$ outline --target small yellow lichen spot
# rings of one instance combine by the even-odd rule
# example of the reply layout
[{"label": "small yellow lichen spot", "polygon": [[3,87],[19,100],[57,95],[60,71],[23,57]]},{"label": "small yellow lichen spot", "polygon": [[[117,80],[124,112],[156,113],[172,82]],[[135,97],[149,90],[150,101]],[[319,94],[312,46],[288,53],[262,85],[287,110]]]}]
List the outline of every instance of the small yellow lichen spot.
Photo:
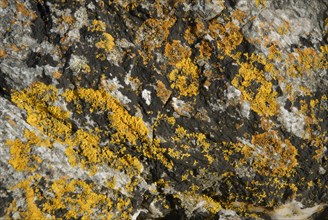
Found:
[{"label": "small yellow lichen spot", "polygon": [[92,22],[91,31],[93,32],[98,31],[102,31],[102,32],[106,31],[106,26],[105,22],[104,22],[100,20],[93,20]]},{"label": "small yellow lichen spot", "polygon": [[83,69],[86,73],[90,73],[91,71],[91,69],[89,65],[87,64],[83,64],[82,69],[83,67]]},{"label": "small yellow lichen spot", "polygon": [[258,7],[261,6],[266,7],[266,0],[255,0],[255,4],[257,8]]},{"label": "small yellow lichen spot", "polygon": [[107,52],[110,52],[114,47],[115,46],[114,39],[111,35],[107,33],[103,33],[103,39],[101,40],[97,43],[96,42],[96,47],[99,48],[103,49]]},{"label": "small yellow lichen spot", "polygon": [[54,71],[56,72],[53,72],[53,76],[55,79],[59,79],[62,75],[63,74],[58,71]]}]

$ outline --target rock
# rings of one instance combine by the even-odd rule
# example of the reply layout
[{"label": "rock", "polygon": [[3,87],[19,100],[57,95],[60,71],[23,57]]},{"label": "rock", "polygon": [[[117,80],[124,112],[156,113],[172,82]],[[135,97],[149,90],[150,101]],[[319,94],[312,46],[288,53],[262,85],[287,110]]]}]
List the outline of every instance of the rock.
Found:
[{"label": "rock", "polygon": [[206,1],[107,1],[0,0],[0,154],[2,159],[0,165],[0,218],[19,219],[218,219],[324,219],[327,214],[328,178],[325,173],[328,168],[328,121],[327,4],[323,1],[246,0]]}]

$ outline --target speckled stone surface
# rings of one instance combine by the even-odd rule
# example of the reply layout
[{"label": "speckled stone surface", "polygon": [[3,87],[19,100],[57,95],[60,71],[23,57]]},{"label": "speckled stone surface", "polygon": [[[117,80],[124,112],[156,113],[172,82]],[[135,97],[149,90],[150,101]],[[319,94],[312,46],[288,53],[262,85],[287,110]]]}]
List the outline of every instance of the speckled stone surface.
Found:
[{"label": "speckled stone surface", "polygon": [[323,0],[154,0],[37,0],[0,0],[0,219],[210,219],[229,220],[252,219],[327,219],[328,213],[328,73],[328,38],[328,3]]}]

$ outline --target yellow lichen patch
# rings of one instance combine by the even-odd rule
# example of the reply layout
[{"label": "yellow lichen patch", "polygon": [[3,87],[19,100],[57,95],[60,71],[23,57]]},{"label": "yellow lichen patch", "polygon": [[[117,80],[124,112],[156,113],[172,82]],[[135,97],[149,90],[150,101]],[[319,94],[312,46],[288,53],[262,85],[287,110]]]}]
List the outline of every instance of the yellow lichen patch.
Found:
[{"label": "yellow lichen patch", "polygon": [[285,21],[284,20],[283,24],[279,25],[277,32],[281,35],[284,35],[288,33],[290,29],[290,25],[289,22]]},{"label": "yellow lichen patch", "polygon": [[184,38],[188,44],[193,44],[196,39],[195,35],[192,33],[192,29],[189,27],[188,27],[185,32],[184,37]]},{"label": "yellow lichen patch", "polygon": [[[257,113],[262,116],[272,116],[277,113],[278,107],[276,102],[277,92],[272,89],[272,83],[267,81],[264,76],[263,72],[254,67],[251,63],[242,63],[238,73],[232,81],[232,84],[242,92],[242,97],[251,103],[251,109]],[[248,89],[253,83],[257,83],[260,87],[255,91]]]},{"label": "yellow lichen patch", "polygon": [[179,62],[175,65],[177,69],[174,69],[169,75],[169,79],[171,82],[171,88],[178,89],[180,93],[180,95],[185,96],[193,96],[198,94],[198,81],[199,75],[197,66],[192,62],[190,58],[186,58]]},{"label": "yellow lichen patch", "polygon": [[297,149],[293,146],[289,140],[282,141],[278,136],[277,131],[271,131],[260,134],[252,136],[252,146],[248,145],[244,145],[241,152],[245,155],[245,158],[254,158],[254,161],[252,165],[257,171],[259,174],[269,176],[289,176],[293,173],[294,169],[298,164],[296,157],[298,153]]},{"label": "yellow lichen patch", "polygon": [[25,194],[27,207],[26,206],[26,211],[21,213],[22,217],[25,219],[34,219],[43,220],[47,219],[40,209],[37,206],[35,202],[35,193],[33,189],[30,185],[33,178],[29,178],[17,184],[14,188],[20,188],[24,190]]},{"label": "yellow lichen patch", "polygon": [[246,17],[247,17],[246,13],[238,9],[234,11],[232,15],[232,18],[238,20],[238,22],[242,22],[240,23],[244,22]]},{"label": "yellow lichen patch", "polygon": [[112,113],[108,115],[111,122],[111,126],[116,129],[116,133],[112,135],[112,142],[116,142],[125,139],[135,145],[137,140],[147,141],[148,136],[148,130],[142,119],[130,115],[121,104],[119,101],[114,98],[108,93],[102,90],[98,90],[86,89],[82,88],[77,90],[78,97],[90,103],[92,108],[96,109],[105,110],[110,110]]},{"label": "yellow lichen patch", "polygon": [[261,6],[266,7],[266,0],[255,0],[255,3],[256,7],[260,7]]},{"label": "yellow lichen patch", "polygon": [[[76,219],[77,218],[82,217],[82,219],[90,219],[94,218],[101,219],[111,219],[112,216],[111,211],[113,202],[110,198],[103,194],[95,192],[93,184],[88,184],[84,182],[79,180],[74,180],[68,181],[63,178],[57,180],[52,184],[51,188],[53,192],[54,197],[48,200],[43,206],[43,211],[52,215],[57,211],[61,209],[66,209],[67,213],[65,214],[65,218],[72,218]],[[97,213],[94,212],[97,208]]]},{"label": "yellow lichen patch", "polygon": [[93,20],[92,23],[91,30],[92,32],[99,31],[103,32],[106,31],[106,26],[105,22],[104,22],[100,20]]},{"label": "yellow lichen patch", "polygon": [[110,52],[114,47],[115,46],[114,39],[111,35],[107,33],[103,33],[103,39],[96,43],[96,47],[99,48],[103,49],[107,52]]},{"label": "yellow lichen patch", "polygon": [[84,64],[83,63],[82,68],[86,73],[90,73],[91,71],[91,69],[89,65],[88,64]]},{"label": "yellow lichen patch", "polygon": [[271,45],[269,48],[269,50],[268,59],[272,61],[281,61],[281,53],[278,49],[276,45]]},{"label": "yellow lichen patch", "polygon": [[[171,163],[167,160],[163,154],[164,150],[159,147],[159,141],[156,139],[151,142],[148,137],[148,129],[142,119],[134,116],[131,116],[125,108],[121,104],[118,100],[114,98],[108,93],[103,90],[97,90],[80,88],[74,93],[70,92],[66,93],[67,99],[72,100],[77,99],[81,99],[85,101],[91,105],[90,111],[98,110],[105,111],[109,111],[108,117],[111,123],[110,127],[114,129],[114,131],[111,136],[110,143],[113,144],[124,144],[128,142],[135,146],[139,152],[143,153],[147,157],[154,158],[160,160],[163,164],[169,168],[173,168],[172,167]],[[130,158],[131,164],[140,167],[137,162],[136,163],[134,158]],[[122,164],[123,162],[118,161],[117,164]],[[71,149],[69,153],[72,153]],[[123,169],[125,167],[122,165]],[[74,161],[74,157],[72,160]]]},{"label": "yellow lichen patch", "polygon": [[72,166],[74,166],[78,164],[78,159],[75,151],[74,146],[80,157],[81,158],[79,163],[81,163],[83,167],[87,166],[92,170],[90,171],[96,170],[95,164],[100,163],[100,162],[110,158],[106,157],[103,155],[99,146],[99,137],[95,134],[89,133],[80,129],[79,129],[72,138],[71,140],[67,140],[66,144],[68,145],[65,152],[68,157],[68,159]]},{"label": "yellow lichen patch", "polygon": [[26,129],[25,129],[24,133],[24,137],[28,140],[26,141],[22,141],[18,139],[11,140],[7,140],[6,143],[10,148],[10,155],[9,164],[18,171],[32,171],[36,169],[37,168],[37,164],[41,162],[42,160],[36,155],[32,153],[32,147],[42,146],[45,147],[50,147],[51,145],[50,140],[41,138],[33,132]]},{"label": "yellow lichen patch", "polygon": [[56,72],[52,72],[54,73],[52,74],[55,79],[59,79],[62,75],[63,74],[58,71],[54,71]]},{"label": "yellow lichen patch", "polygon": [[168,152],[171,157],[178,159],[183,159],[184,157],[188,157],[192,156],[187,152],[193,152],[196,150],[200,152],[201,152],[203,157],[206,158],[210,165],[211,164],[212,164],[214,160],[209,154],[210,144],[207,140],[205,135],[203,133],[189,132],[182,127],[178,125],[175,131],[175,135],[171,138],[174,144],[175,148],[173,149],[168,148]]},{"label": "yellow lichen patch", "polygon": [[139,43],[142,48],[143,49],[139,51],[140,54],[143,58],[145,63],[147,63],[152,57],[151,53],[152,54],[156,48],[157,48],[161,47],[163,43],[167,38],[169,34],[169,30],[172,25],[174,24],[175,20],[176,19],[171,19],[163,20],[151,18],[147,20],[139,27],[139,28],[137,32],[136,41],[137,45]]},{"label": "yellow lichen patch", "polygon": [[49,138],[43,137],[39,137],[41,136],[37,134],[33,131],[31,131],[27,129],[25,129],[24,132],[24,137],[28,140],[27,144],[36,146],[37,147],[52,147],[51,140],[50,142]]},{"label": "yellow lichen patch", "polygon": [[256,94],[254,99],[252,100],[251,105],[252,110],[256,112],[260,115],[267,115],[272,116],[276,114],[277,110],[277,104],[275,99],[278,93],[272,90],[272,84],[269,82],[265,82],[267,83],[263,83],[259,89],[258,93]]},{"label": "yellow lichen patch", "polygon": [[296,49],[296,53],[294,53],[288,54],[289,58],[285,60],[285,67],[289,76],[296,77],[303,76],[303,75],[311,73],[311,71],[319,69],[327,69],[328,67],[327,54],[327,46],[321,46],[320,51],[320,52],[317,51],[313,48]]},{"label": "yellow lichen patch", "polygon": [[198,57],[201,59],[209,59],[212,53],[212,51],[211,44],[207,41],[202,41],[199,47],[200,56]]},{"label": "yellow lichen patch", "polygon": [[75,21],[74,17],[69,15],[70,16],[64,16],[63,14],[62,19],[62,21],[70,25],[72,25]]},{"label": "yellow lichen patch", "polygon": [[[113,169],[122,169],[132,177],[140,174],[142,168],[142,164],[137,158],[125,154],[126,147],[131,145],[137,149],[137,151],[147,157],[156,159],[162,162],[167,168],[172,169],[173,165],[164,155],[166,148],[161,148],[159,139],[150,140],[148,136],[148,129],[142,119],[131,115],[121,104],[120,102],[103,89],[97,90],[81,88],[76,90],[67,90],[60,95],[55,87],[46,85],[42,83],[35,83],[29,88],[19,91],[13,92],[12,99],[19,107],[26,110],[27,114],[27,121],[39,131],[41,135],[45,135],[49,137],[54,141],[66,146],[65,152],[68,158],[69,163],[73,166],[81,165],[82,167],[88,169],[92,175],[97,169],[97,165],[104,164],[110,165]],[[87,103],[90,107],[88,111],[92,112],[94,111],[101,112],[107,116],[110,122],[107,130],[103,131],[97,128],[88,131],[80,129],[73,133],[71,124],[68,118],[71,113],[63,110],[59,107],[53,104],[60,100],[75,103],[76,106],[81,106],[81,102]],[[19,160],[23,159],[30,152],[29,148],[23,148],[25,143],[17,141],[11,141],[12,148],[18,156]],[[110,144],[121,147],[116,153],[105,146],[100,146],[100,135],[108,135],[110,132]],[[41,139],[29,134],[31,140],[29,144],[51,146],[50,142],[45,142]],[[25,169],[29,161],[23,161],[22,165],[18,165],[16,159],[11,162],[19,169]],[[38,162],[37,158],[33,159]],[[80,109],[81,112],[85,110]]]},{"label": "yellow lichen patch", "polygon": [[10,146],[10,153],[11,157],[9,161],[8,161],[10,165],[14,167],[16,170],[20,171],[29,170],[33,169],[33,168],[29,166],[31,149],[29,145],[26,145],[21,141],[17,139],[13,140],[8,140],[6,143],[6,145]]},{"label": "yellow lichen patch", "polygon": [[59,141],[65,139],[70,136],[71,130],[71,124],[66,120],[69,116],[69,112],[63,110],[54,104],[57,99],[58,95],[58,91],[55,87],[50,85],[48,86],[42,83],[34,83],[27,89],[20,91],[16,91],[12,93],[12,101],[19,107],[27,111],[27,117],[26,121],[46,135]]},{"label": "yellow lichen patch", "polygon": [[218,38],[217,43],[218,48],[220,48],[227,55],[232,57],[235,59],[237,59],[239,55],[237,52],[234,56],[233,51],[238,47],[236,46],[240,45],[243,39],[243,36],[239,27],[233,22],[229,22],[224,26],[220,24],[215,21],[214,21],[210,24],[209,28],[213,36],[212,37],[216,39]]},{"label": "yellow lichen patch", "polygon": [[191,50],[185,46],[181,44],[181,42],[177,40],[173,40],[173,42],[171,43],[167,43],[165,47],[165,51],[164,53],[167,58],[169,62],[169,64],[174,65],[179,62],[180,62],[184,59],[187,59],[191,54]]}]

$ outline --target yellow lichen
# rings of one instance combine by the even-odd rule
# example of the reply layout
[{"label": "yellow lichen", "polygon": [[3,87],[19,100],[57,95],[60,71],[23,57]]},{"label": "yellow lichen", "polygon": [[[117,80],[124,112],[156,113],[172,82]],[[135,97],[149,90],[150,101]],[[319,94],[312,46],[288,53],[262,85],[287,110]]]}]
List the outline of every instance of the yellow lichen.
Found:
[{"label": "yellow lichen", "polygon": [[[276,103],[277,92],[272,89],[272,83],[266,80],[262,71],[260,71],[256,68],[250,63],[241,63],[241,68],[240,66],[239,72],[236,76],[232,81],[232,84],[242,92],[242,97],[251,103],[251,109],[257,113],[262,116],[272,116],[276,114],[278,109],[277,102]],[[253,83],[257,83],[260,87],[255,91],[248,89]]]},{"label": "yellow lichen", "polygon": [[10,165],[14,167],[15,169],[19,171],[30,170],[31,168],[29,165],[31,148],[30,147],[29,145],[26,145],[21,141],[17,139],[13,140],[9,140],[5,143],[9,146],[10,146],[10,153],[11,157],[9,161],[8,161]]},{"label": "yellow lichen", "polygon": [[106,52],[110,52],[114,47],[115,46],[114,39],[110,34],[104,32],[103,35],[103,39],[102,39],[98,42],[96,43],[96,47],[99,48],[104,49]]},{"label": "yellow lichen", "polygon": [[167,38],[169,34],[169,28],[174,24],[175,20],[174,18],[165,20],[150,18],[145,21],[139,28],[137,32],[136,38],[136,42],[138,45],[139,43],[143,50],[139,50],[139,54],[143,57],[144,61],[144,63],[146,63],[152,58],[152,54],[156,48],[159,48]]},{"label": "yellow lichen", "polygon": [[198,81],[199,75],[197,66],[192,62],[190,58],[186,58],[179,62],[175,65],[177,69],[175,69],[169,74],[169,78],[171,82],[171,88],[174,88],[179,90],[181,96],[193,96],[198,94]]},{"label": "yellow lichen", "polygon": [[97,31],[102,31],[102,32],[106,31],[106,26],[105,22],[104,22],[100,20],[93,20],[92,23],[91,30],[92,32]]},{"label": "yellow lichen", "polygon": [[6,141],[6,145],[10,147],[10,155],[9,164],[18,171],[33,171],[37,168],[37,164],[41,162],[42,162],[41,158],[33,153],[32,152],[32,148],[35,147],[41,146],[46,147],[50,147],[51,145],[50,140],[48,139],[43,139],[39,137],[33,132],[26,129],[25,129],[24,133],[24,137],[28,140],[23,142],[19,139],[9,140]]},{"label": "yellow lichen", "polygon": [[35,202],[35,192],[31,186],[31,181],[32,181],[34,177],[27,178],[29,179],[24,180],[16,185],[14,188],[20,188],[24,190],[25,194],[27,207],[26,206],[26,211],[21,213],[23,218],[26,219],[34,219],[43,220],[47,219],[46,217],[38,207]]},{"label": "yellow lichen", "polygon": [[246,158],[254,157],[253,167],[257,170],[257,172],[263,175],[269,176],[289,176],[293,173],[294,169],[298,164],[296,157],[298,153],[297,149],[293,146],[289,140],[282,141],[278,136],[277,131],[271,131],[260,134],[254,135],[252,138],[252,146],[247,145],[243,145],[242,152]]},{"label": "yellow lichen", "polygon": [[[68,181],[63,178],[57,180],[52,184],[51,188],[53,192],[54,197],[48,201],[43,205],[43,211],[47,213],[54,214],[55,210],[66,209],[67,213],[65,214],[65,218],[77,218],[82,217],[82,219],[98,218],[99,219],[111,219],[112,215],[111,210],[113,202],[110,198],[105,195],[95,192],[92,185],[79,180],[74,180]],[[97,207],[97,214],[94,212]]]},{"label": "yellow lichen", "polygon": [[260,7],[261,6],[266,7],[266,0],[255,0],[255,3],[256,7]]},{"label": "yellow lichen", "polygon": [[171,43],[166,44],[164,53],[167,58],[169,62],[169,64],[174,65],[179,62],[180,62],[184,59],[187,59],[191,54],[191,50],[185,46],[181,44],[181,42],[177,40],[173,40],[173,42]]}]

